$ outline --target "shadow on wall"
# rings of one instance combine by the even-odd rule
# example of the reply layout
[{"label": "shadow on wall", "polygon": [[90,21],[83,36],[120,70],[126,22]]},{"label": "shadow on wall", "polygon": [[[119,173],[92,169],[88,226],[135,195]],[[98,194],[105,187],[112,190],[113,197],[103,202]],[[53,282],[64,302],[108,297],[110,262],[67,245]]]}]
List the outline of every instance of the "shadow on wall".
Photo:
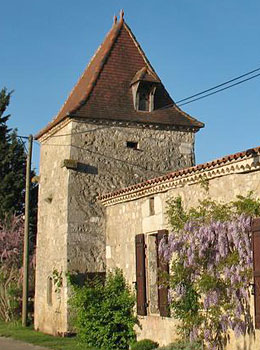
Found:
[{"label": "shadow on wall", "polygon": [[85,285],[87,281],[91,286],[91,282],[98,281],[96,280],[101,281],[104,283],[105,283],[106,273],[104,272],[90,272],[82,273],[78,272],[74,272],[69,275],[69,279],[71,284],[74,285],[81,287]]}]

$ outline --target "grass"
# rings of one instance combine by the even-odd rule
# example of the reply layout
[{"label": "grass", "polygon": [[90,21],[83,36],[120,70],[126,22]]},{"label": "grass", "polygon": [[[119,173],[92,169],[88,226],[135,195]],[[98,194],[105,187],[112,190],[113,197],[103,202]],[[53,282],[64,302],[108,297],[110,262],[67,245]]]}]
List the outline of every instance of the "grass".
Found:
[{"label": "grass", "polygon": [[63,350],[98,350],[96,349],[87,347],[83,345],[78,345],[76,338],[69,338],[55,337],[50,335],[42,334],[44,333],[34,331],[32,327],[28,327],[26,328],[22,327],[20,323],[5,323],[2,321],[0,321],[0,336],[8,337],[28,343],[48,348],[48,349]]}]

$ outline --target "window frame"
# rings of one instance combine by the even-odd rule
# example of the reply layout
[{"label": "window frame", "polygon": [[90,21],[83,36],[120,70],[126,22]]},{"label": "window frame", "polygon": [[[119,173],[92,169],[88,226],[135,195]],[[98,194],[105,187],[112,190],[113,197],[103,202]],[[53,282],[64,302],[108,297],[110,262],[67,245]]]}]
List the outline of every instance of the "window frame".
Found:
[{"label": "window frame", "polygon": [[[137,314],[141,316],[148,316],[146,315],[154,316],[169,317],[170,315],[169,307],[168,302],[168,287],[160,287],[160,270],[169,272],[169,264],[160,259],[158,251],[160,241],[163,237],[168,236],[168,230],[159,230],[149,233],[136,235],[135,239],[136,245],[136,279],[137,301]],[[149,263],[150,254],[149,253],[149,236],[155,236],[156,251],[157,277],[156,275],[157,283],[157,291],[158,295],[157,304],[158,312],[151,312],[151,296],[150,275],[149,270],[152,264]]]}]

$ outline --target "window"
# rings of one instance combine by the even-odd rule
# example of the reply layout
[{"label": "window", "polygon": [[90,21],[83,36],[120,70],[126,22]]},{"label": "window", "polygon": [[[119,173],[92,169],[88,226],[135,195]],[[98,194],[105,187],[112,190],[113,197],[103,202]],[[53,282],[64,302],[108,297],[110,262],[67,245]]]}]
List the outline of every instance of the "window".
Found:
[{"label": "window", "polygon": [[52,306],[53,302],[52,296],[53,292],[53,282],[52,277],[48,277],[47,280],[47,304],[50,306]]},{"label": "window", "polygon": [[152,198],[149,198],[149,212],[150,216],[155,215],[155,208],[154,201],[154,197],[150,197]]},{"label": "window", "polygon": [[143,111],[150,112],[154,110],[154,96],[156,88],[153,84],[146,82],[141,82],[138,87],[137,91],[136,102],[136,109],[140,111]]},{"label": "window", "polygon": [[161,82],[159,78],[152,69],[147,66],[145,66],[136,73],[131,82],[131,86],[132,90],[134,107],[138,111],[150,112],[154,110],[154,98],[155,92],[158,86],[161,86]]},{"label": "window", "polygon": [[127,148],[130,148],[136,150],[138,149],[138,142],[128,141],[126,143]]},{"label": "window", "polygon": [[150,92],[147,87],[144,87],[140,89],[139,94],[139,108],[137,108],[141,111],[149,111],[150,101]]},{"label": "window", "polygon": [[159,314],[165,317],[169,317],[168,296],[168,288],[163,286],[161,282],[161,272],[169,272],[169,265],[159,258],[158,249],[160,241],[162,238],[168,235],[168,231],[164,230],[160,230],[156,233],[146,236],[142,234],[137,235],[135,239],[136,247],[136,276],[137,298],[137,314],[144,316],[148,314]]}]

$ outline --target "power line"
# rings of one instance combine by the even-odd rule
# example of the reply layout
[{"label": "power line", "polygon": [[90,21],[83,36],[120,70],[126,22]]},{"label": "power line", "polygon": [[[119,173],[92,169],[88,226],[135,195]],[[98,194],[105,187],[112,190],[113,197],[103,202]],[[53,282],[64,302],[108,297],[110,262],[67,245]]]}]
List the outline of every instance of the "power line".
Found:
[{"label": "power line", "polygon": [[[238,82],[205,95],[202,94],[204,94],[208,92],[216,89],[222,86],[224,86],[232,82],[240,79],[255,72],[260,71],[260,67],[253,70],[231,79],[227,81],[210,88],[177,101],[176,104],[185,101],[188,101],[180,104],[177,106],[182,106],[196,101],[210,96],[228,89],[260,76],[260,73],[250,77],[242,80]],[[89,129],[82,131],[57,135],[53,135],[50,137],[59,137],[70,136],[87,133],[109,128],[117,128],[120,126],[103,126],[105,127],[100,127],[92,129]],[[19,138],[24,139],[28,139],[28,137],[26,136],[17,135]],[[164,109],[168,107],[172,106],[175,104],[170,104],[161,108],[159,109]],[[191,98],[202,95],[204,95],[200,97],[194,99]],[[125,133],[132,134],[133,136],[134,133],[124,131]],[[33,140],[34,142],[38,142],[39,141]],[[191,99],[193,100],[189,101],[186,100],[190,100]],[[150,137],[146,137],[149,138],[150,140]]]},{"label": "power line", "polygon": [[20,138],[23,139],[27,139],[28,140],[30,138],[26,136],[16,135]]},{"label": "power line", "polygon": [[72,145],[66,144],[52,144],[44,143],[46,144],[42,144],[42,146],[54,146],[58,147],[63,146],[72,147],[97,155],[102,157],[108,159],[120,162],[131,166],[136,167],[149,172],[156,174],[156,176],[160,176],[164,174],[164,173],[157,172],[151,169],[148,169],[144,167],[134,163],[130,163],[126,161],[119,158],[111,157],[113,156],[106,155],[102,153],[90,150],[91,149],[81,147],[76,145],[70,144]]},{"label": "power line", "polygon": [[115,126],[103,126],[105,127],[100,127],[92,129],[88,129],[84,131],[75,132],[71,133],[62,134],[58,135],[53,135],[50,137],[58,137],[67,136],[71,136],[79,134],[88,133],[86,132],[91,132],[104,129],[113,127]]},{"label": "power line", "polygon": [[[217,88],[228,84],[241,78],[251,74],[255,72],[260,70],[260,68],[258,68],[253,70],[239,76],[227,81],[217,85],[211,88],[207,89],[195,94],[177,101],[177,102],[170,104],[160,108],[160,109],[164,109],[168,107],[174,106],[175,103],[176,105],[181,102],[188,100],[192,98],[203,94],[210,91],[217,89]],[[182,106],[189,103],[194,102],[198,100],[209,96],[214,94],[225,90],[232,87],[240,84],[247,81],[257,77],[260,75],[258,74],[255,75],[249,78],[243,80],[237,83],[231,85],[225,88],[217,90],[217,91],[206,95],[188,102],[180,104],[179,106]]]},{"label": "power line", "polygon": [[228,89],[232,87],[243,83],[247,81],[257,77],[260,76],[260,73],[258,73],[258,74],[233,84],[226,87],[210,93],[203,96],[199,97],[187,102],[181,104],[178,106],[182,106],[193,102],[207,97],[215,94]]},{"label": "power line", "polygon": [[22,137],[18,135],[17,134],[18,139],[19,137],[21,142],[22,143],[24,148],[26,152],[27,154],[28,152],[25,142],[23,141],[23,137]]},{"label": "power line", "polygon": [[[220,87],[228,84],[232,82],[240,79],[255,72],[260,70],[260,68],[256,68],[258,69],[255,69],[239,76],[227,81],[217,85],[211,88],[207,89],[203,91],[190,96],[180,100],[175,103],[177,104],[184,101],[188,100],[192,98],[203,94],[216,89]],[[233,86],[232,84],[231,86]]]},{"label": "power line", "polygon": [[[54,138],[68,136],[72,136],[80,134],[86,134],[90,132],[94,132],[99,130],[115,128],[120,128],[120,126],[110,125],[106,126],[92,129],[87,129],[82,131],[69,133],[56,135],[51,135],[50,138]],[[164,140],[150,136],[140,136],[144,139],[155,140],[153,141],[160,142],[164,142]],[[136,136],[136,133],[126,130],[125,130],[126,128],[125,127],[123,133],[126,134]],[[35,140],[32,140],[39,146],[40,146],[39,141]]]}]

